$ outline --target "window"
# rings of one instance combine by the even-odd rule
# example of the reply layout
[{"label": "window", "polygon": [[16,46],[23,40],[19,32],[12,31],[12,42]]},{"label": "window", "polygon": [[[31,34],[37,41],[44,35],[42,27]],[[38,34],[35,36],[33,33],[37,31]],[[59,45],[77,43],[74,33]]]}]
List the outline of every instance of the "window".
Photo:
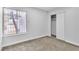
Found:
[{"label": "window", "polygon": [[4,15],[3,18],[4,20],[3,22],[4,28],[3,27],[4,32],[3,30],[5,36],[6,35],[12,35],[17,34],[26,33],[26,12],[14,10],[6,8],[4,8],[4,13],[3,11]]}]

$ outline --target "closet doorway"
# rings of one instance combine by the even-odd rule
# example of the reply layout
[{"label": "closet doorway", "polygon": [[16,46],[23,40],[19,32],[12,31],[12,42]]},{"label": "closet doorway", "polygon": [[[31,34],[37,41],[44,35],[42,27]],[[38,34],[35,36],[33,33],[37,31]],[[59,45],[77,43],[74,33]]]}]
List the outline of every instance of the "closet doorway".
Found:
[{"label": "closet doorway", "polygon": [[56,14],[52,15],[51,16],[51,36],[57,37],[56,36]]}]

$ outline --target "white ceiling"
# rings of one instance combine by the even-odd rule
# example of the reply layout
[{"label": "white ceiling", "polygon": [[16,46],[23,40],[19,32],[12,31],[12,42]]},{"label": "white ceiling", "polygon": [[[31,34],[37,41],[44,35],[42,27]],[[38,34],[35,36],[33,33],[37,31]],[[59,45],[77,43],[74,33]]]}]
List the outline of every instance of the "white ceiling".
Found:
[{"label": "white ceiling", "polygon": [[57,9],[62,7],[35,7],[37,8],[45,11],[49,11],[47,12]]},{"label": "white ceiling", "polygon": [[66,7],[36,7],[36,8],[46,11],[50,12],[51,11],[61,9],[68,8]]},{"label": "white ceiling", "polygon": [[[31,7],[33,8],[37,8],[44,11],[51,12],[49,11],[57,10],[63,8],[68,8],[66,7]],[[9,8],[13,8],[15,7],[11,7]],[[17,9],[17,8],[18,7],[14,8]],[[27,7],[22,7],[25,8]]]}]

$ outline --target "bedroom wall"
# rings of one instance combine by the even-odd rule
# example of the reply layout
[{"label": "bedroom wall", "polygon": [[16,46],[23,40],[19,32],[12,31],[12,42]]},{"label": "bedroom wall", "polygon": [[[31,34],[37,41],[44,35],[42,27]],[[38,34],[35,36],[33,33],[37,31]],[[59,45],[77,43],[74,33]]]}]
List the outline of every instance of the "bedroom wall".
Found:
[{"label": "bedroom wall", "polygon": [[79,8],[77,7],[73,8],[75,7],[71,8],[65,8],[53,11],[50,12],[50,14],[61,13],[59,12],[64,12],[64,40],[71,43],[79,46]]},{"label": "bedroom wall", "polygon": [[25,8],[21,8],[15,7],[17,8],[10,8],[13,9],[19,10],[26,11],[27,15],[27,33],[20,35],[16,35],[8,37],[4,37],[3,40],[2,45],[5,46],[11,45],[16,43],[19,42],[25,41],[33,39],[44,36],[47,36],[48,34],[48,13],[39,9],[33,8],[27,8],[23,7]]},{"label": "bedroom wall", "polygon": [[71,8],[67,10],[66,9],[65,16],[65,40],[69,41],[79,46],[79,8],[77,7],[78,8],[74,7],[76,8]]}]

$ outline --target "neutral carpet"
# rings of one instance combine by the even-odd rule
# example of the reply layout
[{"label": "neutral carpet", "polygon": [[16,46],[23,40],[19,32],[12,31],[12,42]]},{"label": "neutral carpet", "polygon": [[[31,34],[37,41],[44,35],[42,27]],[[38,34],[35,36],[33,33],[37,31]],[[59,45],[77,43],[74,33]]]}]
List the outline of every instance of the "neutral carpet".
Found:
[{"label": "neutral carpet", "polygon": [[11,46],[5,47],[4,46],[3,51],[79,51],[79,47],[65,42],[57,39],[54,37],[43,37],[41,38],[40,38],[28,41],[17,44]]}]

